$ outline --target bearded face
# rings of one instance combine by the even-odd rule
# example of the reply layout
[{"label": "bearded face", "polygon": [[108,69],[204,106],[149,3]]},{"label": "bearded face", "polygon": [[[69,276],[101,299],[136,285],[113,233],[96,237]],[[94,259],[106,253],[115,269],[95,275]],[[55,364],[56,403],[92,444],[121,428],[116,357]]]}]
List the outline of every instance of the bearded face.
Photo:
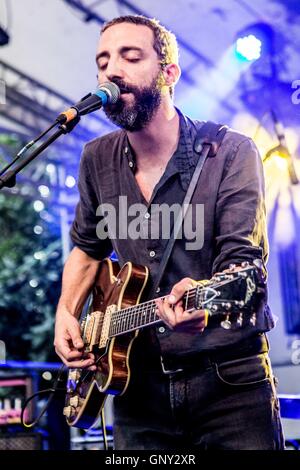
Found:
[{"label": "bearded face", "polygon": [[128,85],[122,80],[115,77],[113,81],[120,89],[121,95],[117,103],[112,105],[107,105],[104,109],[106,116],[116,125],[128,131],[133,132],[138,131],[146,127],[153,117],[161,102],[161,93],[160,78],[161,72],[159,72],[148,86],[140,87],[132,85]]}]

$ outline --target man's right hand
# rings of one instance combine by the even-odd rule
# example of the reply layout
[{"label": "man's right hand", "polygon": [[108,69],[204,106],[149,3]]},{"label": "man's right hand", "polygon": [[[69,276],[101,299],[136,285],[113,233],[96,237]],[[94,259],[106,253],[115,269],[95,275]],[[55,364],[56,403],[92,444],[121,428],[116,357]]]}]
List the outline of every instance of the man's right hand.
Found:
[{"label": "man's right hand", "polygon": [[97,367],[93,364],[95,359],[93,353],[84,353],[84,344],[82,339],[78,320],[71,314],[67,311],[58,311],[56,316],[54,345],[56,353],[67,367],[72,368],[87,368],[94,371]]}]

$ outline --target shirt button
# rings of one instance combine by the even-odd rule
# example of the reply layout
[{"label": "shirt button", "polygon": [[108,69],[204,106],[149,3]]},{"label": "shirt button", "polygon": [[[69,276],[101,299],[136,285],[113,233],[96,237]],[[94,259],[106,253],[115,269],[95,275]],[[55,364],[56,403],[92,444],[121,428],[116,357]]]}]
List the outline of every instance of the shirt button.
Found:
[{"label": "shirt button", "polygon": [[158,328],[159,333],[164,333],[165,331],[165,327],[161,326]]},{"label": "shirt button", "polygon": [[150,213],[148,212],[146,212],[144,217],[147,219],[151,218],[150,217]]},{"label": "shirt button", "polygon": [[157,293],[159,293],[161,289],[159,288],[161,287],[157,287],[156,292]]},{"label": "shirt button", "polygon": [[134,165],[135,164],[131,161],[129,161],[129,166],[131,169]]},{"label": "shirt button", "polygon": [[155,258],[156,252],[152,250],[151,252],[150,250],[149,256],[153,258],[154,256]]},{"label": "shirt button", "polygon": [[129,153],[128,152],[128,147],[126,146],[124,150],[125,154]]}]

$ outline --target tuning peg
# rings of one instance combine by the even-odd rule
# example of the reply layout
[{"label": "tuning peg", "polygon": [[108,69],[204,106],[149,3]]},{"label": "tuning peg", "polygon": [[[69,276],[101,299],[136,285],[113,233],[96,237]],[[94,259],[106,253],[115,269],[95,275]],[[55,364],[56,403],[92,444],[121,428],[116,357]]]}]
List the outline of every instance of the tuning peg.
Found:
[{"label": "tuning peg", "polygon": [[261,259],[256,259],[253,261],[253,265],[260,270],[263,268],[263,264]]},{"label": "tuning peg", "polygon": [[238,318],[237,317],[237,322],[236,322],[238,327],[241,327],[243,323],[243,314],[244,313],[240,312]]},{"label": "tuning peg", "polygon": [[241,263],[241,267],[244,268],[249,267],[249,265],[250,265],[248,261],[244,261]]},{"label": "tuning peg", "polygon": [[256,313],[253,313],[249,321],[252,326],[255,326],[256,324]]},{"label": "tuning peg", "polygon": [[231,321],[229,319],[229,314],[227,314],[225,320],[224,319],[221,323],[221,327],[227,330],[231,329]]},{"label": "tuning peg", "polygon": [[221,305],[221,307],[227,310],[229,310],[232,306],[233,305],[229,302],[222,302]]}]

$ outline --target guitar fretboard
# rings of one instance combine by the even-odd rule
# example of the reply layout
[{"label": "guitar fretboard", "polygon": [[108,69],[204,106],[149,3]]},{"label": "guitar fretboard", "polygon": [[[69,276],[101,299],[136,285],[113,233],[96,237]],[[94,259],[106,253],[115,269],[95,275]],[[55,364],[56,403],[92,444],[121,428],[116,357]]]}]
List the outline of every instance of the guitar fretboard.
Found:
[{"label": "guitar fretboard", "polygon": [[[138,305],[120,310],[113,313],[112,315],[109,332],[109,337],[115,336],[132,331],[161,322],[161,320],[156,313],[157,306],[154,300],[152,300]],[[203,286],[198,286],[187,291],[182,299],[184,304],[184,310],[189,310],[195,308],[195,305],[199,305],[204,300],[205,294]],[[163,300],[165,297],[161,297]]]}]

